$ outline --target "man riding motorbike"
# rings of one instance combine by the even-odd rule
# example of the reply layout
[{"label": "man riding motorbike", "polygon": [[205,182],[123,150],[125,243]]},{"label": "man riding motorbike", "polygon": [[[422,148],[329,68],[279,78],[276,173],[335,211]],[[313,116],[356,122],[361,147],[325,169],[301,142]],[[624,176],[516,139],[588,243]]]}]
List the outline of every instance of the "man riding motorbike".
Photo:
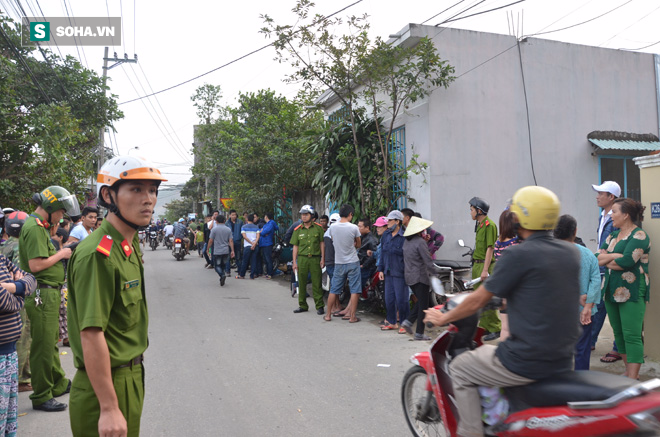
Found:
[{"label": "man riding motorbike", "polygon": [[188,230],[184,222],[185,220],[181,217],[174,226],[173,231],[175,238],[181,238],[184,243],[184,246],[186,250],[186,254],[190,254],[188,248],[189,248],[190,240],[187,236],[188,234]]},{"label": "man riding motorbike", "polygon": [[483,436],[482,415],[478,386],[505,387],[524,385],[564,372],[572,370],[575,345],[579,335],[577,322],[578,314],[580,257],[577,249],[570,244],[553,238],[548,231],[554,228],[560,213],[560,202],[553,192],[543,187],[529,186],[517,190],[512,200],[511,210],[516,217],[518,233],[525,243],[507,249],[499,259],[491,276],[475,291],[453,310],[444,314],[434,309],[427,310],[425,321],[441,326],[474,314],[495,296],[506,298],[511,336],[497,346],[486,345],[457,356],[450,364],[457,409],[461,413],[457,435],[463,436]]}]

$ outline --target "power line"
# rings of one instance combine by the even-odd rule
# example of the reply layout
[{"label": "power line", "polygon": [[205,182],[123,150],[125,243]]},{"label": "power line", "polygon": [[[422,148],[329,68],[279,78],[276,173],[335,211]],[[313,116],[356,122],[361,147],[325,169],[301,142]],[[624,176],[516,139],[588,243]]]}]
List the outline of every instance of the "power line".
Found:
[{"label": "power line", "polygon": [[[172,137],[171,138],[171,133],[167,133],[167,127],[165,123],[160,116],[159,112],[153,104],[151,98],[147,99],[147,100],[153,109],[160,122],[165,129],[165,131],[171,139],[173,143],[173,145],[180,149],[185,155],[186,151],[185,147],[177,135],[177,139],[179,139],[179,144],[178,146]],[[135,71],[132,67],[131,69],[142,91],[146,94],[147,92]],[[158,104],[170,127],[173,131],[173,127],[172,125],[167,117],[165,112],[155,96],[154,98]]]},{"label": "power line", "polygon": [[[39,0],[35,0],[36,3],[38,8],[41,13],[41,17],[44,17],[45,19],[45,15],[40,5]],[[61,59],[64,59],[64,56],[63,56],[58,44],[55,41],[55,45],[57,49]],[[51,31],[51,36],[54,41],[54,36],[52,30]]]},{"label": "power line", "polygon": [[20,52],[13,43],[9,37],[6,33],[3,26],[0,24],[0,32],[7,43],[10,49],[14,52],[17,57],[17,59],[26,71],[32,80],[35,85],[39,90],[42,95],[48,103],[51,103],[51,99],[45,92],[29,67],[27,63]]},{"label": "power line", "polygon": [[619,32],[611,37],[607,40],[600,44],[598,46],[602,46],[608,42],[634,25],[646,18],[654,12],[660,9],[660,5],[648,13]]},{"label": "power line", "polygon": [[120,11],[121,23],[122,39],[121,38],[122,45],[123,52],[126,53],[125,44],[125,35],[124,28],[123,9],[123,4],[122,0],[120,0]]},{"label": "power line", "polygon": [[626,48],[621,48],[618,50],[633,51],[637,51],[645,49],[656,45],[660,44],[660,41],[658,41],[651,44],[641,47],[632,49]]},{"label": "power line", "polygon": [[[106,0],[106,8],[108,20],[108,24],[111,25],[110,19],[110,15],[109,10],[108,0]],[[114,34],[111,34],[111,39],[113,48],[113,50],[115,46],[114,41]],[[123,29],[123,24],[122,27]]]},{"label": "power line", "polygon": [[[274,45],[276,42],[272,42],[224,64],[216,68],[206,72],[180,83],[148,95],[138,97],[134,99],[119,103],[118,105],[121,105],[129,103],[171,90],[180,86],[198,79],[226,67]],[[365,0],[358,0],[353,3],[327,16],[321,18],[317,21],[310,24],[307,28],[315,26],[321,22],[326,20],[360,3]],[[295,33],[299,32],[304,29],[302,28],[294,32]]]},{"label": "power line", "polygon": [[[142,103],[147,111],[147,112],[161,133],[165,138],[168,143],[179,156],[185,161],[190,163],[189,159],[185,157],[182,153],[171,141],[166,134],[162,129],[147,106],[145,102],[141,100]],[[122,65],[122,70],[126,75],[131,85],[136,93],[136,94],[140,94],[139,93],[130,77]]]},{"label": "power line", "polygon": [[502,9],[506,7],[514,5],[525,1],[527,0],[519,0],[514,2],[495,8],[494,8],[484,11],[479,12],[462,17],[457,18],[453,19],[449,19],[440,24],[456,21],[468,18],[486,13]]},{"label": "power line", "polygon": [[562,28],[554,30],[542,32],[537,32],[530,35],[523,36],[523,40],[524,38],[553,33],[569,29],[588,23],[604,16],[626,5],[627,4],[632,2],[632,0],[629,0],[624,3],[602,14],[585,21],[572,25]]},{"label": "power line", "polygon": [[[36,44],[45,61],[50,68],[54,75],[61,88],[63,93],[63,97],[69,96],[64,85],[57,74],[50,60],[46,55],[39,42],[36,42]],[[29,21],[27,14],[25,10],[19,0],[15,0],[18,6],[22,12],[24,17]],[[29,3],[27,3],[29,7],[33,14],[35,14],[31,7]]]},{"label": "power line", "polygon": [[448,19],[441,22],[435,25],[435,27],[437,27],[442,24],[443,24],[456,17],[473,8],[484,2],[485,2],[485,0],[481,0],[476,3],[470,6],[463,10],[452,16]]},{"label": "power line", "polygon": [[520,68],[525,102],[528,133],[530,160],[531,170],[535,185],[539,185],[537,183],[534,167],[531,132],[531,125],[530,120],[528,100],[524,73],[521,50],[520,45],[520,41],[517,41],[517,45],[519,54]]},{"label": "power line", "polygon": [[[184,144],[181,140],[169,119],[165,111],[155,95],[154,98],[165,118],[172,132],[176,137],[180,145],[186,150]],[[153,94],[153,89],[150,82],[140,64],[138,64],[140,70],[146,81],[148,86]],[[137,73],[136,76],[137,79]],[[132,69],[132,64],[131,67]],[[135,75],[135,70],[134,73]],[[145,92],[146,94],[146,89]]]},{"label": "power line", "polygon": [[[84,60],[85,67],[89,69],[88,64],[84,50],[84,47],[78,45],[79,37],[77,38],[74,32],[73,38],[74,36],[74,41],[79,58],[81,62]],[[73,9],[71,4],[71,15],[69,15],[69,9],[66,0],[62,0],[68,19],[69,23],[72,27],[76,24],[74,16],[73,18],[73,22],[72,24]],[[83,57],[80,56],[80,51],[82,49]]]},{"label": "power line", "polygon": [[436,17],[462,3],[467,0],[461,0],[449,7],[431,17],[421,23],[422,24],[424,24]]}]

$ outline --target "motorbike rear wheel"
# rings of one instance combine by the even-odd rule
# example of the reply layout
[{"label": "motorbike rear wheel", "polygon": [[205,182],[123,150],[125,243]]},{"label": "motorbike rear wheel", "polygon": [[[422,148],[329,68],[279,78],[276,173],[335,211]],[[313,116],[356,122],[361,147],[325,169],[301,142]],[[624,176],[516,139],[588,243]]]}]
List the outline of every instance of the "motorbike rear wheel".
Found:
[{"label": "motorbike rear wheel", "polygon": [[436,400],[433,392],[427,390],[427,385],[428,377],[425,370],[420,366],[414,366],[406,372],[403,379],[402,386],[402,402],[405,418],[414,436],[420,437],[433,436],[449,437],[449,433],[446,430],[441,418]]}]

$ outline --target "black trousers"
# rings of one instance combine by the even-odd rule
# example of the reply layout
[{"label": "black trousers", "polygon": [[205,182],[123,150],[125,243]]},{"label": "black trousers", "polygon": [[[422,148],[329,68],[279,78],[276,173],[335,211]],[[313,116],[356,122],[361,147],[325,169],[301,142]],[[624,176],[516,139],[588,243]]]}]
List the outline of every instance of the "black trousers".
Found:
[{"label": "black trousers", "polygon": [[407,320],[412,324],[417,321],[416,333],[421,335],[424,334],[425,329],[425,325],[423,321],[425,315],[424,310],[428,309],[429,305],[429,285],[421,283],[417,283],[410,286],[417,300]]}]

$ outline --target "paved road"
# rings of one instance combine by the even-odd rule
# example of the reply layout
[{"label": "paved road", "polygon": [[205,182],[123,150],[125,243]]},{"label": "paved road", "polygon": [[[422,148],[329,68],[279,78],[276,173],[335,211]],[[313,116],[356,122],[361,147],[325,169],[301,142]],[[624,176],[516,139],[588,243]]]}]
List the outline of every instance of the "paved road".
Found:
[{"label": "paved road", "polygon": [[[348,435],[373,436],[408,434],[400,400],[400,382],[409,365],[408,358],[413,353],[426,348],[428,344],[410,341],[410,337],[392,332],[379,332],[377,315],[360,314],[362,322],[353,324],[336,319],[328,323],[314,312],[292,314],[298,300],[290,297],[288,283],[284,279],[230,280],[220,289],[216,272],[203,268],[203,261],[195,255],[178,263],[162,246],[154,252],[148,251],[144,255],[150,320],[150,346],[146,354],[146,395],[142,426],[143,436],[325,436]],[[33,411],[26,392],[19,397],[19,434],[25,436],[70,435],[67,413],[46,413]],[[70,348],[62,348],[62,362],[68,376],[74,376]]]}]

